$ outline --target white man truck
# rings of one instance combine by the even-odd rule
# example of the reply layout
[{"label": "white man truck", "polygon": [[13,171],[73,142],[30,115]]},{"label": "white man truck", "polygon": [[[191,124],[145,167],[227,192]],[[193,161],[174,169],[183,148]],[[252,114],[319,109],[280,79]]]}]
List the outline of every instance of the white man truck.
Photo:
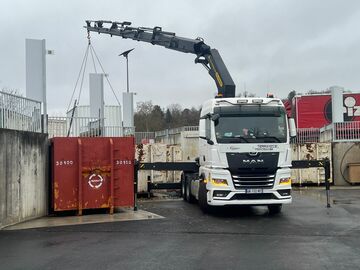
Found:
[{"label": "white man truck", "polygon": [[[185,170],[189,164],[185,164],[183,171],[181,183],[183,196],[186,201],[191,202],[198,200],[201,208],[206,211],[213,206],[238,205],[264,205],[268,206],[270,213],[279,213],[283,204],[291,203],[291,187],[290,170],[291,164],[290,137],[296,135],[294,121],[288,121],[283,104],[280,99],[270,98],[235,98],[235,84],[218,51],[206,44],[202,38],[193,39],[175,36],[175,33],[163,31],[161,27],[132,27],[130,22],[97,21],[87,20],[85,27],[89,33],[95,32],[149,43],[185,53],[191,53],[196,55],[195,62],[203,65],[216,84],[219,93],[215,98],[205,102],[202,106],[199,128],[199,155],[197,159],[195,169]],[[148,169],[165,168],[175,167],[156,164],[151,164]]]},{"label": "white man truck", "polygon": [[280,213],[282,204],[291,204],[291,165],[290,134],[294,135],[294,127],[293,123],[289,125],[285,110],[281,100],[273,98],[216,98],[204,103],[201,112],[199,128],[199,157],[197,161],[199,165],[199,174],[184,174],[182,186],[185,201],[191,202],[198,200],[201,208],[206,211],[212,206],[241,205],[267,205],[271,214]]}]

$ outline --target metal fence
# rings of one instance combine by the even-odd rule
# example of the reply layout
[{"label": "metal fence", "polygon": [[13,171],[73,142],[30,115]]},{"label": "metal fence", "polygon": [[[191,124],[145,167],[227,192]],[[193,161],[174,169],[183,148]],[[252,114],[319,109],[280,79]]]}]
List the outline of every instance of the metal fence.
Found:
[{"label": "metal fence", "polygon": [[300,144],[307,143],[313,143],[320,142],[320,129],[318,128],[298,128],[297,130],[297,134],[296,138],[293,139],[292,143]]},{"label": "metal fence", "polygon": [[328,141],[342,142],[355,141],[360,141],[360,121],[350,121],[348,122],[344,122],[334,123],[327,126],[321,129],[322,135],[321,141],[325,142]]},{"label": "metal fence", "polygon": [[155,138],[165,136],[171,135],[178,134],[185,131],[198,131],[199,129],[199,127],[197,126],[182,126],[184,127],[172,128],[174,129],[169,129],[158,131],[155,132]]},{"label": "metal fence", "polygon": [[0,128],[12,129],[17,130],[36,132],[42,132],[41,117],[41,102],[30,99],[23,97],[11,94],[0,91]]},{"label": "metal fence", "polygon": [[49,138],[56,137],[111,137],[130,136],[134,135],[134,127],[110,126],[103,126],[104,119],[95,118],[89,117],[48,117],[48,128]]},{"label": "metal fence", "polygon": [[136,144],[147,142],[146,143],[151,141],[149,140],[154,140],[155,138],[155,132],[135,132],[135,138]]}]

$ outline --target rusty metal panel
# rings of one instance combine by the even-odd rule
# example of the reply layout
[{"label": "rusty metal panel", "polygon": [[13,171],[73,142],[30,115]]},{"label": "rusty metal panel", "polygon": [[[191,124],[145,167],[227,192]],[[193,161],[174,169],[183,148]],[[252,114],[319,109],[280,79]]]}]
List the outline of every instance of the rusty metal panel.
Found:
[{"label": "rusty metal panel", "polygon": [[52,171],[53,205],[54,211],[78,210],[80,215],[83,209],[108,208],[112,211],[114,207],[123,206],[134,206],[134,190],[133,186],[134,176],[134,137],[98,138],[52,138]]},{"label": "rusty metal panel", "polygon": [[[148,144],[138,144],[136,147],[136,159],[140,161],[139,162],[143,163],[146,162],[150,162],[150,157],[149,153],[150,149],[150,145]],[[151,171],[145,170],[142,170],[138,171],[138,193],[143,193],[148,192],[147,180],[150,175],[151,175]]]},{"label": "rusty metal panel", "polygon": [[[180,146],[178,145],[170,145],[172,146],[167,146],[167,162],[178,162],[182,161],[182,150]],[[171,182],[178,182],[181,178],[181,171],[166,171],[166,182],[170,183]]]},{"label": "rusty metal panel", "polygon": [[[292,160],[320,160],[326,158],[330,159],[330,163],[332,163],[331,147],[331,143],[307,143],[303,144],[292,144]],[[307,169],[292,169],[291,175],[293,184],[317,184],[319,185],[325,182],[325,173],[324,168],[309,168]],[[331,173],[329,181],[333,182],[332,175]]]},{"label": "rusty metal panel", "polygon": [[[167,145],[165,144],[158,143],[154,144],[151,144],[149,153],[151,162],[166,162],[167,160]],[[151,171],[151,178],[153,183],[165,182],[166,180],[167,171]]]},{"label": "rusty metal panel", "polygon": [[[182,162],[182,148],[178,145],[168,145],[160,143],[155,143],[142,145],[144,144],[137,145],[136,152],[136,157],[139,161],[144,163],[155,162]],[[149,175],[153,183],[170,183],[179,181],[181,177],[181,171],[170,171],[140,170],[138,173],[138,192],[141,193],[149,191],[148,190],[147,182]]]}]

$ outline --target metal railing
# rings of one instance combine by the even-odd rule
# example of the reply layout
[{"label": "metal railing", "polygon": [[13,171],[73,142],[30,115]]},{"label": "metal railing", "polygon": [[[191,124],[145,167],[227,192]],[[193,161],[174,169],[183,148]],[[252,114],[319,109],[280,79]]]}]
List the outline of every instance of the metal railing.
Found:
[{"label": "metal railing", "polygon": [[48,128],[49,138],[56,137],[111,137],[130,136],[134,135],[134,127],[110,126],[103,126],[104,119],[95,118],[89,117],[48,117]]},{"label": "metal railing", "polygon": [[155,132],[155,137],[159,137],[164,136],[178,134],[185,131],[187,132],[192,131],[198,131],[199,129],[199,127],[197,126],[182,126],[184,127],[172,128],[174,129],[169,129],[158,131]]},{"label": "metal railing", "polygon": [[320,142],[320,129],[318,128],[298,128],[297,131],[297,135],[292,142],[293,143],[301,144],[306,143],[313,143]]},{"label": "metal railing", "polygon": [[135,132],[135,138],[136,144],[139,144],[144,142],[144,140],[147,142],[151,141],[149,140],[154,140],[155,138],[155,132]]},{"label": "metal railing", "polygon": [[321,142],[332,142],[330,141],[339,142],[360,141],[360,121],[350,121],[348,122],[341,122],[335,123],[328,125],[321,129]]},{"label": "metal railing", "polygon": [[41,102],[30,99],[23,97],[11,94],[0,91],[0,128],[4,128],[9,129],[26,131],[35,132],[42,132],[41,117]]},{"label": "metal railing", "polygon": [[346,122],[334,123],[333,128],[333,141],[360,141],[360,121],[352,121],[350,122]]}]

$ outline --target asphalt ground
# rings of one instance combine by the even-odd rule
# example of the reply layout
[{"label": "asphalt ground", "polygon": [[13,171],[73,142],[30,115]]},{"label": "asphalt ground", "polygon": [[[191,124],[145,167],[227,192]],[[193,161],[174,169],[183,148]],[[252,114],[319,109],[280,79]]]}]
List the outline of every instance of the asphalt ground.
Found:
[{"label": "asphalt ground", "polygon": [[330,209],[326,208],[324,193],[323,189],[294,191],[294,204],[284,206],[282,214],[270,217],[265,207],[240,207],[222,208],[211,214],[203,214],[197,204],[188,204],[181,200],[145,201],[140,202],[140,209],[163,216],[163,219],[118,222],[9,231],[0,231],[0,269],[216,269],[360,269],[360,190],[333,190],[331,202],[335,202]]}]

